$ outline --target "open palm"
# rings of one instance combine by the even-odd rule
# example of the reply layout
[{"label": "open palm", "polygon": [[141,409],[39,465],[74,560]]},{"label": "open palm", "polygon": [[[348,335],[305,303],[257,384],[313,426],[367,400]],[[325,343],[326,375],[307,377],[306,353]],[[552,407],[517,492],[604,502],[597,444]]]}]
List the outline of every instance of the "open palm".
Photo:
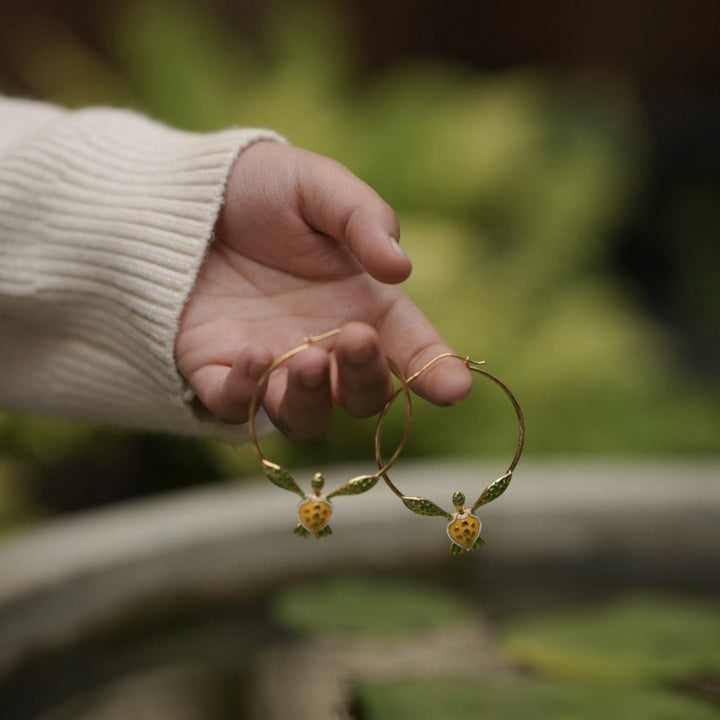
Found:
[{"label": "open palm", "polygon": [[[176,345],[176,358],[179,369],[207,410],[226,422],[244,422],[257,381],[275,357],[302,342],[305,337],[341,327],[342,333],[295,356],[271,377],[263,403],[269,415],[288,436],[300,440],[318,437],[326,430],[334,403],[358,418],[379,412],[392,387],[385,355],[389,356],[408,374],[435,355],[450,350],[429,322],[396,285],[408,276],[412,266],[395,241],[400,231],[394,211],[369,187],[333,160],[277,143],[260,141],[243,152],[231,172],[215,235],[182,318]],[[470,373],[459,363],[441,364],[418,380],[415,390],[435,403],[453,403],[466,395],[472,383]]]}]

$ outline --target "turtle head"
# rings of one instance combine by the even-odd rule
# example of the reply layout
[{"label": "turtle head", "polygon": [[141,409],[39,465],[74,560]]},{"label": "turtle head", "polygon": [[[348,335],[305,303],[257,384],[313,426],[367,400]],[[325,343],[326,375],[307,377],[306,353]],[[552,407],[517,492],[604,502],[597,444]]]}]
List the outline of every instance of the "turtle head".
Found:
[{"label": "turtle head", "polygon": [[452,497],[452,501],[455,508],[457,512],[462,512],[464,508],[466,499],[464,494],[460,491],[456,491]]},{"label": "turtle head", "polygon": [[318,472],[313,477],[311,481],[311,486],[315,494],[320,495],[324,486],[324,478],[322,474]]}]

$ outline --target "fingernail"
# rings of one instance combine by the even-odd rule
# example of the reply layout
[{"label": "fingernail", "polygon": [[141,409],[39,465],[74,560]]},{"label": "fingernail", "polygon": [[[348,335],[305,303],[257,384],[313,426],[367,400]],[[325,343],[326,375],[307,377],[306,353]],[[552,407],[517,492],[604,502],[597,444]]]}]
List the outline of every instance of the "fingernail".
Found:
[{"label": "fingernail", "polygon": [[322,370],[317,370],[304,372],[301,376],[301,383],[308,389],[314,390],[322,387],[326,381],[326,373],[324,369]]},{"label": "fingernail", "polygon": [[268,367],[268,364],[264,362],[257,359],[252,359],[249,364],[247,370],[247,374],[250,379],[255,381],[259,380]]},{"label": "fingernail", "polygon": [[404,251],[401,247],[398,240],[394,237],[390,237],[389,240],[391,246],[396,253],[397,254],[403,257],[408,257]]},{"label": "fingernail", "polygon": [[363,343],[353,348],[349,351],[347,356],[350,362],[355,365],[361,365],[365,364],[371,360],[375,352],[375,349],[373,345],[369,343]]}]

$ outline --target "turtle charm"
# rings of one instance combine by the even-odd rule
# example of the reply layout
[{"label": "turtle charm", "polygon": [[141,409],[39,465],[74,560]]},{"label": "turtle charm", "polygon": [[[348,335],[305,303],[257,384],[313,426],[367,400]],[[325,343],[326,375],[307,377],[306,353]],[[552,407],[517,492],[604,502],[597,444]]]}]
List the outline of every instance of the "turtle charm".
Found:
[{"label": "turtle charm", "polygon": [[447,535],[451,541],[450,554],[455,555],[475,550],[484,545],[484,540],[479,536],[483,525],[476,513],[479,507],[499,497],[508,486],[512,477],[512,471],[507,471],[504,475],[488,485],[473,505],[469,508],[465,506],[466,499],[464,493],[457,491],[452,496],[454,511],[450,513],[427,498],[414,496],[406,496],[401,493],[387,475],[383,476],[388,485],[402,501],[405,506],[414,513],[427,516],[435,516],[444,517],[448,522],[446,529]]},{"label": "turtle charm", "polygon": [[465,495],[457,490],[452,497],[455,512],[448,512],[427,498],[404,496],[400,497],[407,508],[420,515],[444,517],[448,522],[446,529],[447,535],[451,541],[450,554],[455,555],[479,549],[485,542],[480,536],[482,525],[480,520],[475,513],[481,502],[476,503],[472,508],[465,507]]},{"label": "turtle charm", "polygon": [[297,508],[299,522],[294,531],[298,536],[319,538],[333,534],[329,524],[333,511],[331,500],[336,496],[361,494],[374,487],[384,472],[395,464],[408,438],[412,416],[411,407],[411,393],[403,374],[391,357],[385,356],[389,369],[400,381],[400,386],[387,401],[381,415],[385,414],[396,397],[401,394],[405,399],[405,426],[398,445],[387,461],[378,464],[378,470],[371,474],[355,476],[330,492],[323,492],[325,481],[322,473],[315,473],[311,481],[311,492],[305,492],[288,470],[266,458],[258,442],[255,425],[255,421],[267,383],[272,373],[292,357],[308,349],[317,343],[338,335],[342,329],[337,328],[320,334],[306,337],[304,342],[287,351],[275,359],[258,379],[248,407],[248,431],[253,448],[261,463],[262,471],[269,480],[279,487],[297,494],[300,498]]},{"label": "turtle charm", "polygon": [[522,410],[511,390],[503,382],[483,368],[484,361],[477,361],[448,352],[435,356],[418,370],[406,378],[405,385],[410,385],[437,362],[446,358],[452,358],[462,361],[467,369],[488,379],[501,388],[512,404],[518,423],[518,442],[511,462],[504,474],[486,486],[476,501],[469,506],[465,506],[466,498],[463,492],[457,491],[452,494],[453,511],[449,512],[429,499],[421,496],[411,496],[404,494],[390,478],[386,468],[382,468],[384,462],[381,450],[381,440],[382,424],[388,407],[383,410],[378,419],[375,436],[376,461],[386,485],[403,503],[408,510],[420,515],[442,517],[447,520],[446,533],[451,542],[450,553],[456,555],[475,550],[483,545],[484,541],[480,536],[482,524],[477,514],[478,508],[496,499],[504,493],[510,483],[523,449],[525,436],[525,424]]},{"label": "turtle charm", "polygon": [[280,465],[263,459],[262,466],[265,475],[276,485],[284,489],[295,493],[301,498],[297,509],[299,522],[293,532],[300,537],[307,537],[311,535],[317,538],[325,537],[332,534],[332,530],[329,524],[333,511],[331,499],[337,496],[361,494],[374,487],[379,478],[379,474],[363,475],[353,478],[334,490],[326,494],[323,490],[325,481],[321,473],[315,473],[311,481],[311,491],[306,493],[299,485],[291,473]]},{"label": "turtle charm", "polygon": [[294,531],[298,536],[307,537],[311,534],[319,538],[332,534],[332,530],[329,524],[332,514],[332,506],[330,501],[322,491],[324,484],[324,479],[321,473],[316,473],[311,480],[312,492],[305,495],[298,505],[298,512],[299,522]]},{"label": "turtle charm", "polygon": [[458,491],[453,494],[452,500],[455,510],[451,515],[447,527],[447,534],[452,543],[450,549],[451,554],[459,554],[465,551],[476,550],[484,544],[484,540],[480,536],[482,524],[479,518],[469,509],[465,507],[465,495]]}]

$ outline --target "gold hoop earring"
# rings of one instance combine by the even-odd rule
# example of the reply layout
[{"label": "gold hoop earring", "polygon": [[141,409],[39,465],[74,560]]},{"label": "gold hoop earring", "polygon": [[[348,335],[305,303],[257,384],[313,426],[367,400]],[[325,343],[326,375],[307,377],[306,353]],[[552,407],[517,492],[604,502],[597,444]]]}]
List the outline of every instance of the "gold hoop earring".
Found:
[{"label": "gold hoop earring", "polygon": [[281,355],[271,364],[259,379],[249,405],[248,429],[252,445],[261,463],[262,469],[267,478],[277,486],[296,494],[301,498],[297,508],[299,522],[293,531],[302,538],[312,535],[318,538],[333,534],[329,524],[333,511],[331,500],[339,496],[362,494],[375,486],[381,476],[394,465],[401,453],[408,438],[412,416],[410,389],[401,372],[394,361],[386,356],[389,367],[402,384],[391,395],[380,414],[384,417],[395,399],[402,392],[405,397],[405,423],[400,442],[388,460],[380,463],[377,471],[371,474],[354,477],[329,493],[324,492],[325,479],[319,471],[312,476],[310,492],[304,491],[290,472],[280,465],[267,459],[260,448],[255,429],[255,416],[259,408],[262,391],[271,374],[292,357],[306,350],[316,343],[338,334],[341,329],[335,329],[319,335],[306,337],[304,342]]},{"label": "gold hoop earring", "polygon": [[[474,361],[469,358],[451,353],[443,353],[434,358],[404,381],[408,386],[437,362],[445,358],[455,358],[463,361],[468,369],[489,379],[502,389],[511,402],[516,414],[519,430],[517,446],[513,457],[505,473],[486,487],[471,506],[466,506],[466,498],[463,492],[457,491],[452,495],[453,511],[449,512],[425,497],[409,496],[400,491],[390,478],[384,469],[381,474],[389,488],[398,496],[409,510],[420,515],[444,517],[448,521],[446,532],[451,541],[450,552],[456,554],[477,549],[485,543],[480,536],[482,524],[476,513],[478,508],[496,499],[507,489],[522,452],[525,438],[525,424],[522,410],[511,390],[498,378],[481,367],[485,361]],[[380,468],[385,464],[382,458],[381,441],[382,425],[390,404],[401,391],[397,390],[378,418],[375,435],[375,450],[376,462]]]}]

